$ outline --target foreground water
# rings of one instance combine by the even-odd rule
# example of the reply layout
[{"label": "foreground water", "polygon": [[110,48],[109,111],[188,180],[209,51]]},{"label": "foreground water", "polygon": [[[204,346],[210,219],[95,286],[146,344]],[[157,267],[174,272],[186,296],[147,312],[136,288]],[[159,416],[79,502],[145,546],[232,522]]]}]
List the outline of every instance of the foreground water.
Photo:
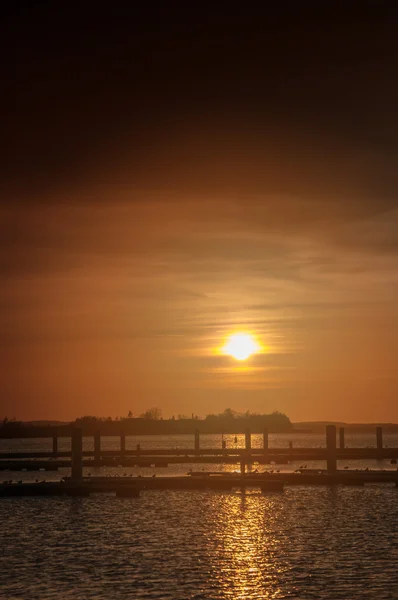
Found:
[{"label": "foreground water", "polygon": [[[210,492],[144,491],[138,499],[121,499],[109,496],[95,496],[88,498],[10,498],[0,501],[0,599],[10,599],[146,599],[257,599],[264,598],[331,599],[398,599],[398,489],[383,484],[359,488],[288,487],[283,494],[262,495],[256,491]],[[187,465],[157,471],[158,475],[186,472]],[[351,445],[374,445],[374,439],[358,436]],[[142,446],[158,444],[165,448],[166,441],[153,438],[140,441]],[[320,445],[324,438],[305,437],[301,445]],[[182,447],[186,436],[167,442]],[[287,445],[292,437],[278,436],[279,444]],[[2,450],[16,442],[1,440]],[[213,435],[203,443],[216,446]],[[24,444],[45,444],[49,443],[25,440]],[[141,474],[150,474],[155,469],[140,469]],[[391,445],[398,445],[395,439],[384,440]],[[20,477],[30,479],[38,474],[26,474]],[[119,441],[108,439],[111,447]],[[127,474],[139,471],[131,468]]]}]

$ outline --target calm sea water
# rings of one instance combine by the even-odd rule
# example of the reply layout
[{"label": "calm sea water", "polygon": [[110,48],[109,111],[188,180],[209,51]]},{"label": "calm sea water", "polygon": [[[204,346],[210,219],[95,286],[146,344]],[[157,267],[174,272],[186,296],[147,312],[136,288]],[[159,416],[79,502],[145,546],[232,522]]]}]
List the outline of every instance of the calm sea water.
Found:
[{"label": "calm sea water", "polygon": [[[254,490],[225,492],[144,491],[138,499],[123,499],[101,495],[88,498],[15,498],[0,500],[0,599],[61,599],[216,599],[307,598],[320,599],[398,599],[398,489],[387,485],[373,485],[360,488],[287,487],[283,494],[261,494]],[[156,437],[127,438],[127,447],[134,447],[138,441],[142,447],[187,447],[193,445],[192,436]],[[270,446],[287,446],[290,440],[297,446],[324,446],[324,435],[270,436]],[[0,450],[15,450],[15,446],[42,449],[50,446],[50,440],[0,441]],[[346,436],[347,446],[375,446],[374,436]],[[20,475],[8,473],[4,478],[58,478],[60,474],[29,473]],[[121,475],[135,473],[152,475],[156,469],[124,469],[100,471]],[[190,465],[177,466],[156,470],[157,476],[185,473]],[[202,436],[202,446],[221,446],[221,436]],[[393,468],[387,461],[373,461],[367,465],[376,468]],[[385,445],[398,445],[398,436],[384,436]],[[118,438],[107,438],[103,447],[117,447]],[[260,445],[261,436],[253,437],[253,445]],[[59,448],[66,448],[69,441],[64,439]],[[84,444],[89,448],[92,441],[87,439]],[[233,445],[233,435],[226,442]],[[243,435],[237,444],[243,446]]]}]

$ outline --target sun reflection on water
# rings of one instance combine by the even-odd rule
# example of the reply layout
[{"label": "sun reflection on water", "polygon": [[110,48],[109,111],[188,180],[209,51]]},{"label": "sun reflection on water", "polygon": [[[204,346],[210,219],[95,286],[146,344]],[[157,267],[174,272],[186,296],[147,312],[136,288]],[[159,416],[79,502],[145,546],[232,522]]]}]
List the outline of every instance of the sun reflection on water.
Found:
[{"label": "sun reflection on water", "polygon": [[229,598],[250,600],[262,598],[267,599],[281,598],[284,594],[280,585],[288,566],[282,562],[279,550],[281,541],[275,534],[275,521],[278,517],[278,507],[276,501],[270,496],[263,496],[257,492],[244,491],[228,494],[215,494],[212,500],[220,518],[216,521],[212,537],[207,540],[217,588],[222,589],[224,598]]}]

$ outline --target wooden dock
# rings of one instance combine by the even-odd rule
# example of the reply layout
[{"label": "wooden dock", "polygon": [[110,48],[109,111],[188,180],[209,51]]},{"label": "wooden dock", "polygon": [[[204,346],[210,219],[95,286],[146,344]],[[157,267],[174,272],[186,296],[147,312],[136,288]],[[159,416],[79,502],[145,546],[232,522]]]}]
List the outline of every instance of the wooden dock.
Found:
[{"label": "wooden dock", "polygon": [[[349,448],[345,447],[344,430],[339,432],[340,448],[336,443],[336,426],[326,426],[326,448],[293,448],[292,442],[287,449],[273,449],[268,447],[268,432],[263,432],[263,448],[251,448],[251,432],[246,431],[244,449],[229,448],[223,443],[222,448],[200,448],[199,432],[195,432],[193,449],[141,449],[139,443],[134,450],[126,450],[125,436],[121,433],[120,450],[105,451],[101,449],[101,437],[98,432],[94,437],[94,451],[83,451],[83,438],[81,429],[75,429],[72,436],[70,452],[58,452],[58,439],[53,438],[53,452],[0,453],[0,470],[56,470],[63,467],[71,467],[71,476],[57,481],[15,482],[9,478],[0,485],[0,498],[16,496],[87,496],[98,493],[115,494],[120,497],[138,497],[142,490],[225,490],[257,488],[264,492],[282,492],[285,486],[310,485],[327,485],[362,486],[373,483],[384,483],[398,486],[398,470],[393,468],[389,470],[337,470],[337,460],[389,459],[394,465],[398,457],[398,448],[383,448],[381,427],[376,430],[376,448]],[[116,477],[83,477],[83,467],[124,466],[166,467],[175,463],[192,463],[239,464],[239,470],[235,473],[219,472],[191,471],[189,475],[176,477]],[[270,472],[261,473],[246,471],[247,465],[277,463],[287,463],[291,461],[325,461],[327,470],[302,468],[290,473]]]},{"label": "wooden dock", "polygon": [[68,478],[55,482],[3,482],[0,486],[0,498],[31,496],[60,496],[87,497],[94,494],[110,494],[125,498],[138,498],[141,492],[149,490],[226,491],[254,489],[258,489],[263,493],[283,492],[286,486],[320,485],[327,486],[362,486],[373,483],[394,484],[398,489],[398,480],[397,473],[393,471],[341,471],[331,474],[326,471],[309,471],[301,473],[269,474],[259,474],[197,473],[190,476],[170,477],[96,477],[75,479]]},{"label": "wooden dock", "polygon": [[126,449],[126,441],[124,433],[120,433],[120,448],[116,450],[102,450],[100,431],[94,434],[94,449],[89,451],[83,450],[82,433],[79,429],[73,430],[71,451],[58,451],[58,437],[53,436],[53,451],[39,452],[0,452],[0,470],[16,471],[49,470],[53,471],[62,468],[71,468],[79,473],[83,467],[144,467],[165,468],[170,464],[238,464],[243,474],[247,465],[284,464],[291,462],[303,462],[322,461],[326,464],[328,472],[332,473],[337,470],[337,460],[349,461],[356,460],[390,460],[392,464],[396,464],[398,457],[398,448],[388,448],[383,446],[383,433],[381,427],[376,428],[375,447],[369,448],[350,448],[345,445],[344,428],[339,428],[339,447],[337,447],[336,426],[326,426],[326,446],[321,448],[294,448],[292,442],[285,448],[269,448],[268,439],[268,430],[263,431],[263,448],[252,448],[250,431],[245,431],[245,448],[227,447],[224,441],[221,448],[201,448],[199,431],[195,431],[192,448],[142,449],[138,443],[134,449]]},{"label": "wooden dock", "polygon": [[[83,451],[83,438],[81,429],[75,429],[72,436],[70,452],[58,452],[58,440],[53,438],[53,452],[0,453],[0,468],[12,470],[51,470],[66,466],[71,468],[71,476],[58,481],[14,482],[11,478],[0,483],[0,498],[20,496],[89,496],[93,494],[114,494],[119,497],[130,498],[138,497],[143,490],[216,490],[229,491],[235,489],[257,488],[264,492],[282,492],[285,486],[309,485],[342,486],[363,486],[367,484],[392,484],[398,488],[398,469],[384,470],[337,470],[337,460],[389,459],[393,464],[398,456],[398,448],[383,448],[381,427],[376,430],[376,448],[345,448],[344,431],[339,432],[340,448],[336,443],[336,428],[330,425],[326,429],[326,448],[293,448],[292,442],[287,449],[273,449],[268,447],[268,432],[263,433],[263,448],[252,448],[250,431],[245,434],[245,448],[241,449],[223,447],[200,449],[200,433],[196,432],[192,449],[173,449],[141,450],[139,445],[133,450],[126,450],[124,433],[121,435],[120,450],[102,451],[99,432],[94,437],[94,451]],[[236,463],[240,466],[237,473],[192,471],[189,475],[176,477],[126,477],[83,477],[83,466],[166,466],[170,463]],[[269,472],[262,473],[246,471],[246,465],[298,461],[318,461],[326,462],[326,469],[299,469],[291,473]]]}]

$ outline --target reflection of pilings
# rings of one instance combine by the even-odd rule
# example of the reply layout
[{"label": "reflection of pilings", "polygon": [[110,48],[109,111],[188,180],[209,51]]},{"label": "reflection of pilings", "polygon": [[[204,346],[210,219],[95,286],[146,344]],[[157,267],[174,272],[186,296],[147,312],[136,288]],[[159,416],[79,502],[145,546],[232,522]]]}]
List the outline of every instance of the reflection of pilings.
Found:
[{"label": "reflection of pilings", "polygon": [[342,451],[345,447],[345,432],[344,427],[340,427],[339,430],[339,446]]},{"label": "reflection of pilings", "polygon": [[195,446],[195,451],[198,452],[200,448],[200,434],[198,429],[196,429],[195,432],[195,443],[194,448]]},{"label": "reflection of pilings", "polygon": [[101,436],[100,431],[96,431],[94,434],[94,462],[95,466],[100,466],[101,462]]},{"label": "reflection of pilings", "polygon": [[334,472],[337,470],[336,447],[336,426],[332,425],[328,425],[326,428],[326,435],[327,457],[327,468],[328,472]]},{"label": "reflection of pilings", "polygon": [[82,479],[82,429],[74,429],[71,440],[72,444],[72,464],[71,475],[72,479]]},{"label": "reflection of pilings", "polygon": [[53,436],[53,454],[56,458],[58,451],[58,438],[57,436]]},{"label": "reflection of pilings", "polygon": [[376,438],[378,454],[381,458],[383,446],[383,436],[382,427],[378,426],[377,428],[376,426]]}]

